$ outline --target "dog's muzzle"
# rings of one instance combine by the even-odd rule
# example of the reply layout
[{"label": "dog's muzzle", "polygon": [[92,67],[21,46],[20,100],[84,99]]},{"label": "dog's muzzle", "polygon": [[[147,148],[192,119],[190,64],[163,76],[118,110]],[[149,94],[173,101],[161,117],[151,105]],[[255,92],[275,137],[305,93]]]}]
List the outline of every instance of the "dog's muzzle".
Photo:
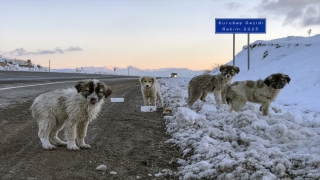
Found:
[{"label": "dog's muzzle", "polygon": [[95,104],[99,101],[95,98],[91,98],[89,102],[92,104]]},{"label": "dog's muzzle", "polygon": [[233,77],[229,74],[228,74],[224,77],[229,78]]}]

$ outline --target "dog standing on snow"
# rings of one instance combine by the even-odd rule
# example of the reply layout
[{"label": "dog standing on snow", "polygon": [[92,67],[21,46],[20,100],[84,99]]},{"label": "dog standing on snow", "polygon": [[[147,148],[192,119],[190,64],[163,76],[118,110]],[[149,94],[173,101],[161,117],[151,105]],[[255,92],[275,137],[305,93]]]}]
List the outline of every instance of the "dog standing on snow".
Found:
[{"label": "dog standing on snow", "polygon": [[163,99],[160,88],[160,84],[157,81],[155,77],[149,76],[141,76],[139,79],[141,86],[141,91],[143,96],[144,106],[156,106],[156,101],[158,98],[159,102],[159,107],[163,107]]},{"label": "dog standing on snow", "polygon": [[[221,73],[216,75],[205,74],[197,76],[192,78],[188,85],[188,96],[187,103],[189,107],[193,107],[192,106],[196,100],[197,101],[199,98],[204,102],[206,102],[205,97],[206,99],[207,94],[213,92],[214,94],[217,105],[221,105],[221,103],[226,103],[225,100],[225,93],[224,88],[231,83],[232,78],[241,71],[238,67],[229,65],[222,65],[219,69]],[[222,101],[221,99],[222,96]]]},{"label": "dog standing on snow", "polygon": [[[64,145],[70,150],[79,150],[78,146],[81,148],[90,148],[92,147],[84,142],[87,132],[88,123],[96,118],[104,102],[104,98],[107,98],[113,91],[104,83],[97,80],[85,80],[77,83],[74,88],[65,89],[61,90],[57,90],[39,95],[34,101],[31,107],[32,115],[37,122],[39,130],[38,135],[44,149],[55,149],[57,145]],[[62,128],[65,128],[65,134],[66,142],[59,139],[57,135]],[[78,147],[76,144],[77,140]]]},{"label": "dog standing on snow", "polygon": [[229,106],[229,112],[232,112],[232,110],[239,111],[243,108],[247,101],[256,103],[260,103],[261,105],[259,110],[262,111],[264,116],[269,115],[269,108],[270,104],[277,96],[282,88],[291,81],[290,76],[280,73],[270,75],[264,80],[250,81],[252,80],[243,81],[239,81],[235,82],[229,86],[226,90],[226,99]]}]

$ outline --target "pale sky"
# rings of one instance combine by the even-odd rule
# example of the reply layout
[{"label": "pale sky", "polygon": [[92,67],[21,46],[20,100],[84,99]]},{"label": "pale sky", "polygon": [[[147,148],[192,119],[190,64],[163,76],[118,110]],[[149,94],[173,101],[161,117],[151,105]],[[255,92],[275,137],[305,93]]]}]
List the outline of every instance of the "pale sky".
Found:
[{"label": "pale sky", "polygon": [[[50,62],[51,68],[72,68],[88,66],[102,67],[107,66],[115,66],[125,68],[130,65],[142,69],[175,68],[188,68],[194,70],[210,69],[217,64],[223,64],[233,59],[233,34],[215,34],[215,18],[266,18],[266,34],[250,34],[250,43],[259,40],[267,40],[290,36],[308,36],[307,30],[311,29],[311,35],[320,34],[320,0],[182,0],[37,0],[0,0],[0,53],[1,57],[15,58],[24,60],[31,59],[33,63],[48,67]],[[247,42],[248,34],[236,34],[235,52],[238,53]]]}]

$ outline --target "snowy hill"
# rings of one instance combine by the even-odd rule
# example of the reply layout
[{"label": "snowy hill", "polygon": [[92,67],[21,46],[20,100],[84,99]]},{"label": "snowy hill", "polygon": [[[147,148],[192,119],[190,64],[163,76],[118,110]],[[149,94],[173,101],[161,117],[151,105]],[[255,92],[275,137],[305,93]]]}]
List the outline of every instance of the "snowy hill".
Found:
[{"label": "snowy hill", "polygon": [[[251,44],[250,45],[250,69],[248,72],[247,57],[247,46],[244,46],[242,51],[238,53],[235,58],[237,62],[234,64],[240,68],[240,72],[234,79],[234,81],[250,79],[255,80],[260,78],[263,79],[273,73],[283,73],[289,75],[291,79],[290,84],[281,92],[275,102],[281,102],[285,105],[299,105],[300,108],[312,110],[320,110],[320,69],[319,71],[320,63],[320,34],[312,37],[290,37],[267,41],[257,41]],[[227,63],[232,65],[232,62]],[[288,97],[295,97],[293,98],[286,98]]]},{"label": "snowy hill", "polygon": [[[167,143],[175,145],[181,153],[181,158],[177,161],[180,165],[178,173],[180,179],[187,180],[202,179],[247,180],[251,179],[264,180],[291,179],[320,179],[320,173],[319,169],[320,159],[320,65],[320,34],[312,37],[290,37],[266,41],[257,41],[251,44],[251,68],[247,71],[247,46],[244,46],[243,50],[236,55],[236,65],[240,67],[240,73],[236,75],[234,81],[263,79],[271,74],[281,72],[289,75],[291,79],[290,83],[283,88],[275,101],[271,103],[269,116],[263,116],[259,109],[259,104],[247,103],[241,111],[228,113],[228,105],[224,104],[220,106],[216,105],[213,94],[209,94],[206,98],[207,102],[196,101],[190,110],[185,102],[188,96],[187,86],[191,78],[166,78],[160,79],[165,104],[173,109],[173,113],[164,117],[167,131],[171,136]],[[164,170],[155,175],[160,177],[169,172]]]}]

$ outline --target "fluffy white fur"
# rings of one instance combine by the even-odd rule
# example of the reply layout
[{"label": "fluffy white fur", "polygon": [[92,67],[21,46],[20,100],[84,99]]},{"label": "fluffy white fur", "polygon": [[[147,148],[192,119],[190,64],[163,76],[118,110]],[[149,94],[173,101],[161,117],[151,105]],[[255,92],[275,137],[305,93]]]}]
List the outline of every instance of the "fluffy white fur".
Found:
[{"label": "fluffy white fur", "polygon": [[[39,130],[38,135],[44,149],[55,149],[57,144],[67,146],[68,149],[73,150],[79,150],[78,146],[81,148],[90,148],[92,147],[84,142],[87,132],[88,123],[96,118],[104,102],[104,98],[108,97],[113,91],[103,83],[96,80],[87,80],[78,82],[75,88],[64,89],[62,90],[57,90],[39,95],[34,101],[31,107],[32,115],[37,122]],[[57,135],[62,128],[65,128],[65,134],[66,142],[59,139]]]},{"label": "fluffy white fur", "polygon": [[143,97],[144,105],[147,106],[156,106],[156,101],[158,98],[159,102],[159,107],[163,107],[163,98],[161,92],[160,85],[157,81],[155,77],[149,76],[141,76],[139,79],[139,80],[141,84],[141,90]]}]

